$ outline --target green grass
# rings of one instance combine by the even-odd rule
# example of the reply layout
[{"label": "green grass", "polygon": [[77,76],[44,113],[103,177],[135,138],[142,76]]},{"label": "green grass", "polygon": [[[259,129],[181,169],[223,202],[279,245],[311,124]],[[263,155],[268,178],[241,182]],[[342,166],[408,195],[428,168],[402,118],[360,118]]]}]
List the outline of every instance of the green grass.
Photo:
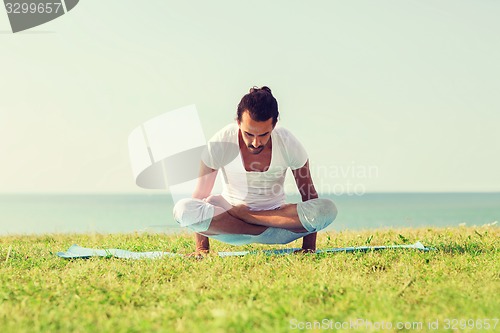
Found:
[{"label": "green grass", "polygon": [[[437,251],[423,252],[415,250],[389,250],[365,253],[343,253],[322,255],[254,256],[222,258],[213,255],[201,260],[190,258],[170,258],[151,260],[125,260],[113,258],[93,258],[86,260],[63,260],[54,255],[75,243],[85,247],[120,248],[136,251],[161,250],[188,254],[195,245],[190,235],[169,236],[154,234],[9,236],[0,238],[0,332],[277,332],[300,331],[299,326],[320,322],[327,331],[364,332],[380,331],[389,332],[429,332],[428,323],[438,321],[439,329],[432,332],[500,331],[500,322],[493,330],[494,319],[500,317],[500,284],[499,229],[491,226],[473,228],[467,227],[443,229],[412,229],[319,233],[318,244],[320,248],[371,245],[409,244],[419,240],[427,246],[435,247]],[[279,248],[275,246],[254,245],[235,248],[212,240],[212,252],[222,251]],[[474,329],[460,328],[465,322],[447,322],[446,319],[490,319],[491,329],[477,330],[479,321],[469,323]],[[399,330],[396,326],[398,322],[421,322],[423,326]],[[345,326],[358,318],[366,321],[356,329]],[[347,322],[341,330],[335,330],[335,322]],[[303,330],[309,332],[325,331],[317,327]],[[376,329],[384,321],[386,330]],[[295,242],[287,247],[299,247],[301,243]]]}]

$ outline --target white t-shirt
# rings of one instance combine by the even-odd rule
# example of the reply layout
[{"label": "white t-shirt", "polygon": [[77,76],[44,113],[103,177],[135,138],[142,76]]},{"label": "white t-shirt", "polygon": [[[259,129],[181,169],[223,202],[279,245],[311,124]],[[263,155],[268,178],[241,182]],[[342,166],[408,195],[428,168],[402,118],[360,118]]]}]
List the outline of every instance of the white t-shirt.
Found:
[{"label": "white t-shirt", "polygon": [[278,208],[285,202],[284,183],[287,168],[294,170],[303,167],[308,159],[308,155],[301,143],[287,129],[280,127],[275,127],[271,133],[272,147],[272,153],[271,162],[268,170],[264,172],[250,172],[245,170],[239,147],[238,138],[239,128],[237,124],[230,124],[219,131],[208,142],[207,149],[203,155],[202,159],[206,166],[216,170],[221,170],[224,182],[222,195],[231,205],[244,204],[255,210],[269,210]]}]

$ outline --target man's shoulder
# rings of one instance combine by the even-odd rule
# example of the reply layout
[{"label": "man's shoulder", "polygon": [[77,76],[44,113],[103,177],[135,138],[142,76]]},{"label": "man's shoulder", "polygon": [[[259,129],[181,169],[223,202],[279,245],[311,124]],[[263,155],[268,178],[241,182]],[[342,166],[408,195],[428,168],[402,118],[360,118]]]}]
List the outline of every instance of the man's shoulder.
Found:
[{"label": "man's shoulder", "polygon": [[273,131],[275,136],[276,136],[287,142],[290,140],[297,140],[293,133],[291,131],[284,127],[278,126],[276,126]]},{"label": "man's shoulder", "polygon": [[279,135],[292,135],[292,132],[286,128],[278,125],[274,128],[274,132]]},{"label": "man's shoulder", "polygon": [[290,167],[294,170],[303,166],[306,162],[308,158],[307,152],[299,140],[293,135],[291,131],[282,127],[277,127],[273,130],[276,132],[275,135],[277,145],[282,152],[285,159]]},{"label": "man's shoulder", "polygon": [[225,126],[215,133],[211,140],[209,141],[226,141],[231,140],[234,136],[238,134],[238,130],[239,128],[237,124],[233,123],[232,123]]},{"label": "man's shoulder", "polygon": [[223,127],[219,132],[228,132],[232,133],[237,132],[239,128],[237,124],[235,123],[230,123]]},{"label": "man's shoulder", "polygon": [[203,154],[202,159],[205,165],[215,170],[224,166],[234,160],[239,153],[238,136],[238,131],[239,127],[235,124],[229,124],[220,130],[208,141],[206,149]]}]

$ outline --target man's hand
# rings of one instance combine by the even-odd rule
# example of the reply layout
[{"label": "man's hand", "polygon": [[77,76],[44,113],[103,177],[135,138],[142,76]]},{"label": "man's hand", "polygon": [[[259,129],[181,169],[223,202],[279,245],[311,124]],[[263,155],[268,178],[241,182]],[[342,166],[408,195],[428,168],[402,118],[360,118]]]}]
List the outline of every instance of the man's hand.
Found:
[{"label": "man's hand", "polygon": [[303,249],[296,250],[292,253],[295,254],[305,254],[313,253],[317,252],[313,249],[307,249],[301,248]]},{"label": "man's hand", "polygon": [[205,250],[201,249],[202,250],[196,250],[195,252],[185,255],[185,257],[189,258],[202,259],[210,254],[209,250]]}]

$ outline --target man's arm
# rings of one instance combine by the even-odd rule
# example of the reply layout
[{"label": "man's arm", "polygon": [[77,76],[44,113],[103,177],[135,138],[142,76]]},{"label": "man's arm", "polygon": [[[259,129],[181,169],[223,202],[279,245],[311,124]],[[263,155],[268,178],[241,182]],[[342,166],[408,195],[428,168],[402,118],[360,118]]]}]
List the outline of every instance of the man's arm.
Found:
[{"label": "man's arm", "polygon": [[[309,165],[309,161],[307,161],[304,166],[298,169],[292,171],[299,191],[301,195],[303,201],[305,201],[318,198],[318,195],[315,189],[310,172]],[[303,242],[302,249],[308,252],[312,252],[316,250],[316,241],[317,233],[313,233],[303,237]]]},{"label": "man's arm", "polygon": [[[216,178],[217,174],[217,170],[212,169],[208,167],[201,161],[199,176],[197,182],[197,184],[192,196],[193,198],[202,200],[207,198],[211,194]],[[209,238],[196,232],[195,236],[196,246],[196,254],[209,252]]]}]

